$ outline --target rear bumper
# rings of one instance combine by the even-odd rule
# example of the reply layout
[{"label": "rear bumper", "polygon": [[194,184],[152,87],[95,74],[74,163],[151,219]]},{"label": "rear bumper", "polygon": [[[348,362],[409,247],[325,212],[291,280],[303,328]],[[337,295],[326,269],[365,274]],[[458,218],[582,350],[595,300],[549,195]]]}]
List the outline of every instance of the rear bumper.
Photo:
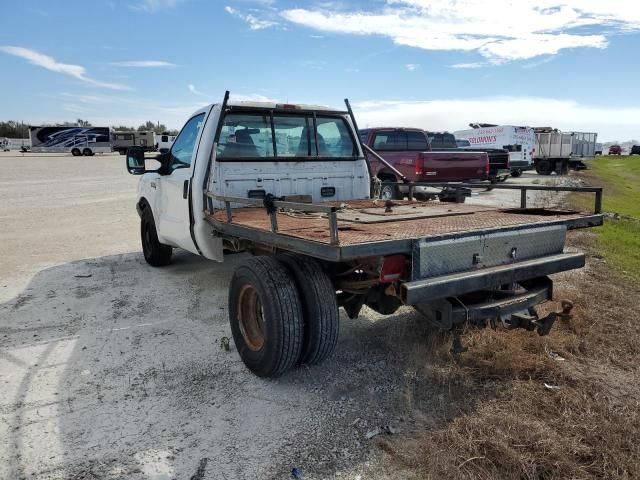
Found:
[{"label": "rear bumper", "polygon": [[564,253],[505,265],[490,267],[474,271],[469,271],[413,281],[402,284],[400,292],[403,303],[410,305],[414,305],[448,297],[455,297],[468,293],[493,288],[499,285],[509,284],[546,276],[552,274],[573,269],[582,268],[585,264],[585,255],[581,253]]}]

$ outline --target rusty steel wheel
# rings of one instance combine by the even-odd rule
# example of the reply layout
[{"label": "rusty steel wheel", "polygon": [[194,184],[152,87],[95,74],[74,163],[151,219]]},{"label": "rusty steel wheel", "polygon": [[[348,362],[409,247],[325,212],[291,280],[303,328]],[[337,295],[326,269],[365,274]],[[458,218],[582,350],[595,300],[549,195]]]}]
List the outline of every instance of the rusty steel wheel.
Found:
[{"label": "rusty steel wheel", "polygon": [[264,311],[256,289],[251,284],[245,284],[240,291],[238,301],[238,320],[240,331],[249,349],[255,352],[259,351],[264,345]]},{"label": "rusty steel wheel", "polygon": [[295,365],[301,354],[304,335],[303,315],[300,298],[294,279],[287,269],[274,258],[265,256],[252,257],[237,268],[233,276],[229,289],[229,321],[236,347],[241,358],[247,367],[257,375],[263,377],[277,377]]}]

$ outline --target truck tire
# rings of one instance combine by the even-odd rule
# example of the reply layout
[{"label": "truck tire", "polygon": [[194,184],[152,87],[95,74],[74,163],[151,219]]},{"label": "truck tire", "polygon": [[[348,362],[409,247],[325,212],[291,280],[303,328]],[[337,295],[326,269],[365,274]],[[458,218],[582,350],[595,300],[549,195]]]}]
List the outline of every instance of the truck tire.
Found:
[{"label": "truck tire", "polygon": [[554,163],[549,160],[543,159],[536,163],[535,168],[537,173],[541,175],[550,175],[554,170]]},{"label": "truck tire", "polygon": [[513,178],[517,178],[521,176],[522,174],[522,170],[520,169],[514,169],[512,170],[511,171],[511,175]]},{"label": "truck tire", "polygon": [[339,329],[339,313],[335,289],[329,277],[318,263],[312,259],[300,255],[290,254],[285,254],[276,258],[292,273],[302,302],[302,306],[304,326],[304,337],[299,363],[310,365],[319,364],[332,354],[337,344]]},{"label": "truck tire", "polygon": [[93,154],[92,150],[88,148],[84,148],[82,151],[82,155],[85,156],[92,156]]},{"label": "truck tire", "polygon": [[147,263],[156,267],[165,266],[169,264],[171,260],[173,250],[171,246],[160,243],[158,239],[155,223],[151,209],[148,207],[142,210],[141,219],[141,240],[144,257]]},{"label": "truck tire", "polygon": [[71,151],[72,156],[81,156],[81,151],[77,148],[73,148]]},{"label": "truck tire", "polygon": [[399,189],[394,183],[395,179],[387,177],[382,179],[382,183],[380,191],[380,199],[385,200],[391,200],[400,199]]},{"label": "truck tire", "polygon": [[239,355],[246,366],[259,377],[278,377],[295,365],[300,357],[304,335],[304,327],[301,303],[294,279],[285,266],[272,257],[260,256],[251,258],[237,268],[233,275],[229,289],[229,317],[232,333]]}]

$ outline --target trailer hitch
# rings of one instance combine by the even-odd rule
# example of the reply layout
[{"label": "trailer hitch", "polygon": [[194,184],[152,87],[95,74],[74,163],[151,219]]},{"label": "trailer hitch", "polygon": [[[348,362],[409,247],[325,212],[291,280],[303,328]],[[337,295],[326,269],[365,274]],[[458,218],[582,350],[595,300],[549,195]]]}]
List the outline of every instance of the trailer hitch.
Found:
[{"label": "trailer hitch", "polygon": [[513,313],[508,320],[503,320],[504,326],[508,329],[513,329],[522,328],[531,331],[536,330],[540,336],[545,336],[549,334],[554,324],[558,318],[567,321],[571,318],[571,311],[573,308],[573,303],[568,300],[562,300],[561,303],[562,310],[559,312],[552,312],[543,318],[539,318],[534,309],[530,309],[528,313],[521,312]]}]

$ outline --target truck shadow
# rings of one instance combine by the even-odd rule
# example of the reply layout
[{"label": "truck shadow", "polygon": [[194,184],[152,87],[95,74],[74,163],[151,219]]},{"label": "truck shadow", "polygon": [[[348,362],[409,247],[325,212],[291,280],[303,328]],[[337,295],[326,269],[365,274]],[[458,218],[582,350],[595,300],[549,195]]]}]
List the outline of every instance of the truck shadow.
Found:
[{"label": "truck shadow", "polygon": [[342,315],[341,336],[335,355],[323,364],[312,367],[302,366],[277,380],[258,379],[243,366],[231,342],[230,352],[221,347],[223,337],[231,337],[227,316],[227,287],[234,268],[245,255],[232,255],[220,265],[181,251],[171,266],[160,269],[150,268],[138,252],[72,262],[40,271],[21,294],[0,306],[0,371],[3,387],[0,434],[6,441],[0,452],[0,477],[107,478],[205,478],[282,478],[296,467],[308,472],[350,472],[369,457],[375,448],[368,436],[376,432],[403,431],[441,425],[457,415],[450,403],[452,396],[463,394],[463,387],[442,373],[442,357],[448,349],[448,338],[430,329],[411,308],[384,318],[367,309],[354,321]]}]

